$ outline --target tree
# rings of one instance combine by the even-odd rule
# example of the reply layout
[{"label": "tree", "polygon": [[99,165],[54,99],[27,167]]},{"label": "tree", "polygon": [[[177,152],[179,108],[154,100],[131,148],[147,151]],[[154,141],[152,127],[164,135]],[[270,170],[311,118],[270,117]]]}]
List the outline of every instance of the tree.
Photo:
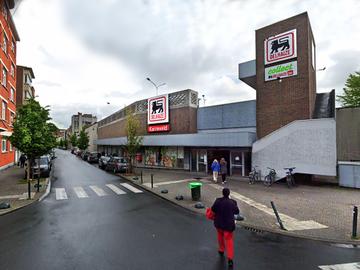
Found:
[{"label": "tree", "polygon": [[77,145],[77,138],[76,134],[72,134],[70,137],[70,142],[72,146],[72,147],[76,147]]},{"label": "tree", "polygon": [[85,128],[83,128],[80,133],[79,136],[77,143],[77,147],[78,146],[80,150],[86,150],[88,148],[89,144],[89,139],[88,135],[85,131]]},{"label": "tree", "polygon": [[69,143],[67,139],[64,139],[63,142],[63,146],[65,149],[66,151],[68,148],[68,143]]},{"label": "tree", "polygon": [[142,146],[143,138],[142,136],[138,136],[138,131],[140,127],[140,121],[130,108],[128,108],[126,112],[126,128],[127,142],[124,148],[127,153],[129,167],[128,168],[129,173],[132,173],[133,168],[133,164],[134,158],[138,149]]},{"label": "tree", "polygon": [[36,158],[46,154],[57,145],[56,136],[57,127],[52,123],[50,123],[49,110],[48,106],[43,108],[34,98],[27,100],[27,103],[18,109],[13,127],[13,132],[9,139],[12,145],[26,155],[28,159],[27,166],[28,196],[31,200],[30,185],[30,174],[31,166]]},{"label": "tree", "polygon": [[360,106],[360,72],[355,72],[355,74],[350,74],[346,82],[343,95],[339,95],[337,96],[337,100],[342,103],[343,106],[358,107]]}]

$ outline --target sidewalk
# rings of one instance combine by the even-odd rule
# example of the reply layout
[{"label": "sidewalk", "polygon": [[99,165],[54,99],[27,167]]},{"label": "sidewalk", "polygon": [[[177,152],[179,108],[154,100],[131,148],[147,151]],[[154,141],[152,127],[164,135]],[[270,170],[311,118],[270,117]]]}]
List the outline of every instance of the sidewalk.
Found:
[{"label": "sidewalk", "polygon": [[[266,231],[271,231],[301,237],[345,243],[356,243],[360,245],[360,241],[351,239],[353,206],[360,206],[360,190],[343,188],[335,186],[319,185],[321,186],[300,185],[289,190],[285,184],[278,183],[266,188],[261,182],[249,186],[247,178],[230,178],[225,186],[231,188],[231,197],[237,201],[245,220],[237,223],[243,226]],[[194,209],[195,202],[191,200],[191,192],[187,184],[193,180],[202,182],[201,195],[201,201],[206,207],[210,207],[216,198],[221,196],[221,191],[224,185],[215,183],[210,175],[196,174],[189,172],[143,169],[143,185],[140,179],[140,169],[136,171],[139,180],[135,180],[133,176],[122,176],[170,201],[197,212],[205,214],[205,209]],[[270,201],[274,202],[287,232],[280,229],[271,206]],[[154,174],[154,188],[151,189],[150,174]],[[183,195],[184,201],[178,201],[174,198],[178,195]],[[167,195],[160,192],[164,189],[168,189]]]},{"label": "sidewalk", "polygon": [[48,183],[48,179],[41,179],[41,183],[40,192],[36,193],[36,188],[33,187],[37,183],[37,179],[31,182],[31,195],[32,199],[28,201],[28,186],[27,181],[23,179],[24,177],[24,168],[19,168],[18,166],[14,166],[4,170],[0,172],[0,203],[5,202],[10,203],[10,208],[6,209],[0,209],[0,215],[10,212],[28,205],[38,200],[44,193],[46,189]]}]

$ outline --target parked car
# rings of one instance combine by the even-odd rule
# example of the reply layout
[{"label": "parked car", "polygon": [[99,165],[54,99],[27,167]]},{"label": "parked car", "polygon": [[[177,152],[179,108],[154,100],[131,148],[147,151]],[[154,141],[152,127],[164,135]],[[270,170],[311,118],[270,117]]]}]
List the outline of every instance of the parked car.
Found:
[{"label": "parked car", "polygon": [[[39,170],[40,168],[40,177],[49,177],[50,175],[51,167],[50,160],[51,160],[49,156],[47,155],[43,156],[39,157],[41,158],[36,158],[33,163],[30,170],[30,178],[33,178],[33,176],[38,176]],[[27,164],[25,164],[25,174],[24,179],[28,178],[27,177]],[[39,165],[40,163],[40,167]]]},{"label": "parked car", "polygon": [[107,163],[110,159],[110,157],[108,156],[102,156],[99,158],[98,165],[99,163],[99,168],[103,169],[103,171],[106,167]]},{"label": "parked car", "polygon": [[81,156],[82,160],[87,161],[88,157],[90,153],[86,151],[83,151]]},{"label": "parked car", "polygon": [[99,153],[97,152],[90,152],[87,158],[87,161],[90,163],[97,163],[99,159]]},{"label": "parked car", "polygon": [[107,163],[105,170],[108,171],[112,171],[113,173],[122,172],[126,172],[126,171],[128,167],[128,163],[126,158],[120,157],[112,157]]},{"label": "parked car", "polygon": [[81,150],[77,150],[76,152],[76,156],[81,158],[82,156],[83,151]]}]

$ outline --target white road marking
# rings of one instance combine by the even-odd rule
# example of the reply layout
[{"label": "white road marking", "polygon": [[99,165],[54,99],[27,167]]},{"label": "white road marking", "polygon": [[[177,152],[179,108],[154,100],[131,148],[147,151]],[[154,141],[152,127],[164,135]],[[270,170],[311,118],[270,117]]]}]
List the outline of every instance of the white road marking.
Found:
[{"label": "white road marking", "polygon": [[[28,198],[28,192],[24,192],[26,193],[23,193],[19,199],[20,200],[27,200]],[[31,198],[34,198],[35,194],[35,192],[31,192]]]},{"label": "white road marking", "polygon": [[116,193],[118,195],[126,194],[126,192],[125,192],[116,186],[112,184],[106,184],[106,186]]},{"label": "white road marking", "polygon": [[320,269],[327,270],[359,270],[360,268],[360,262],[357,262],[353,263],[340,264],[332,265],[327,265],[319,266]]},{"label": "white road marking", "polygon": [[[289,231],[301,230],[316,229],[321,229],[328,228],[328,227],[322,224],[316,222],[312,220],[305,221],[301,221],[291,217],[284,214],[279,213],[279,215],[282,221],[285,228]],[[274,215],[273,209],[266,206],[240,194],[232,191],[231,193],[231,197],[241,201],[266,213],[270,215]],[[221,190],[224,188],[220,186],[215,184],[210,184],[210,186],[216,189]]]},{"label": "white road marking", "polygon": [[67,200],[68,198],[66,192],[65,193],[65,188],[55,188],[56,192],[56,200]]},{"label": "white road marking", "polygon": [[135,193],[142,193],[143,191],[136,188],[127,183],[121,183],[122,186],[131,191]]},{"label": "white road marking", "polygon": [[87,198],[89,197],[85,191],[82,187],[75,187],[73,188],[75,192],[79,199],[80,198]]},{"label": "white road marking", "polygon": [[96,186],[88,186],[99,196],[106,196],[107,194],[104,190]]},{"label": "white road marking", "polygon": [[5,196],[0,196],[0,199],[15,199],[20,198],[23,196],[21,195],[7,195]]}]

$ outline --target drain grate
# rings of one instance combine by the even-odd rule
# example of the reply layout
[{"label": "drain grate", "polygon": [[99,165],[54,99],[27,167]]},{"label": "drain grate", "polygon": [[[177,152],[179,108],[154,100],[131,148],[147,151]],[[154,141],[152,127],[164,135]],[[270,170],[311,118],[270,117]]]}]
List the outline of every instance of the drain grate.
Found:
[{"label": "drain grate", "polygon": [[253,228],[246,226],[242,228],[244,228],[244,229],[252,232],[259,233],[265,233],[263,231],[259,229]]}]

